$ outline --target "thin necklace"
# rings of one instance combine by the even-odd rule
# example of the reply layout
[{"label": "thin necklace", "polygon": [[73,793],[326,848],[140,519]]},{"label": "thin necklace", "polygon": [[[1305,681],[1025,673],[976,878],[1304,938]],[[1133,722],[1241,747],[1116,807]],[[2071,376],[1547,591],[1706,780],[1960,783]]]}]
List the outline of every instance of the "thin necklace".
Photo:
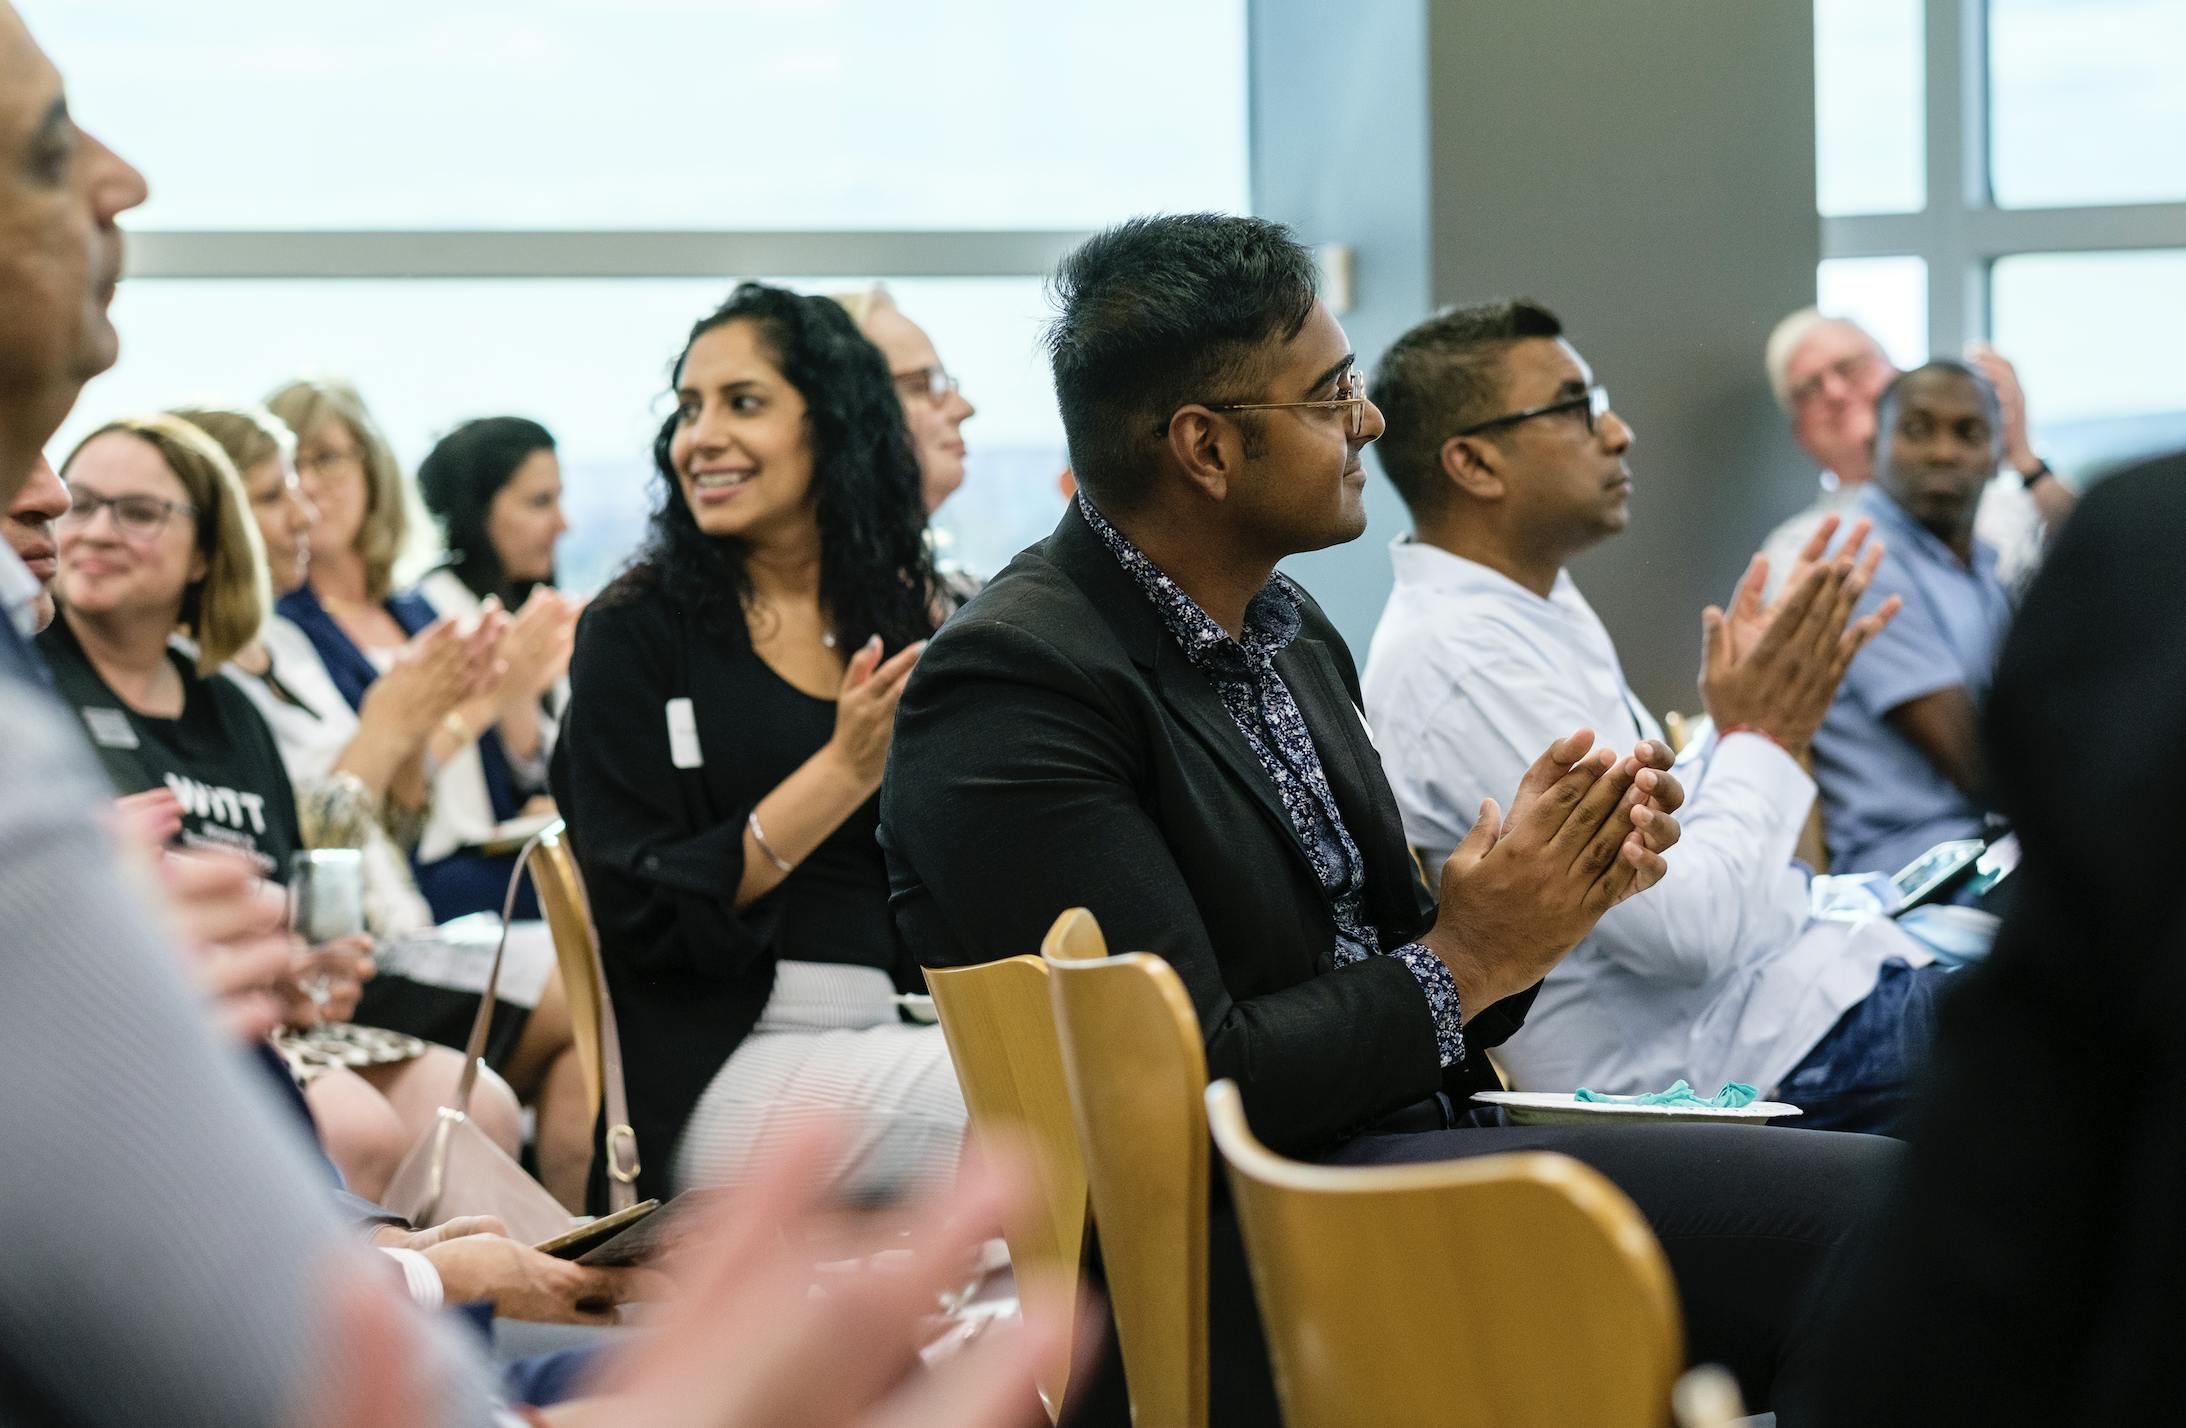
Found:
[{"label": "thin necklace", "polygon": [[[779,618],[770,602],[762,596],[751,596],[749,602],[754,612],[769,620],[779,623]],[[819,637],[819,641],[823,648],[833,651],[838,647],[838,636],[834,629],[823,625]]]}]

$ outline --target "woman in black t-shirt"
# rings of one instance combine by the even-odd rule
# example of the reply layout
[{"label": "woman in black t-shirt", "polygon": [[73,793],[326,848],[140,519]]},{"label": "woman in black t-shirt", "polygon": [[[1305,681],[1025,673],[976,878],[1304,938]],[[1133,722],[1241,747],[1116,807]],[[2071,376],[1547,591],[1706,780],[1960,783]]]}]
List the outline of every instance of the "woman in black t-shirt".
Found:
[{"label": "woman in black t-shirt", "polygon": [[[166,789],[180,806],[182,847],[229,849],[249,858],[268,880],[286,881],[290,857],[301,846],[295,798],[273,738],[246,694],[214,672],[256,635],[268,605],[265,563],[239,478],[218,446],[184,421],[160,416],[110,423],[85,439],[62,466],[72,505],[56,524],[60,565],[54,586],[60,614],[38,640],[61,696],[74,707],[117,790],[126,795]],[[374,1198],[462,1070],[460,1053],[433,1047],[426,1054],[349,1073],[334,1068],[312,1078],[305,1090],[330,1154],[357,1193]],[[519,1128],[513,1098],[501,1087],[488,1094],[486,1123],[514,1154]],[[354,1004],[357,982],[339,981],[325,1014],[339,1018]],[[291,997],[302,1025],[317,1019],[308,999]],[[171,638],[180,633],[195,643],[187,653]]]},{"label": "woman in black t-shirt", "polygon": [[[877,799],[897,695],[935,621],[938,604],[915,462],[886,362],[836,303],[749,283],[698,324],[674,367],[676,408],[655,440],[661,502],[638,562],[593,603],[580,626],[554,787],[584,873],[621,1034],[643,1194],[737,1178],[752,1147],[802,1117],[842,1121],[856,1144],[854,1176],[893,1183],[952,1175],[965,1114],[938,1028],[901,1022],[895,996],[920,984],[897,953],[877,832]],[[606,1158],[628,1163],[627,1145],[595,1158],[595,1199]]]}]

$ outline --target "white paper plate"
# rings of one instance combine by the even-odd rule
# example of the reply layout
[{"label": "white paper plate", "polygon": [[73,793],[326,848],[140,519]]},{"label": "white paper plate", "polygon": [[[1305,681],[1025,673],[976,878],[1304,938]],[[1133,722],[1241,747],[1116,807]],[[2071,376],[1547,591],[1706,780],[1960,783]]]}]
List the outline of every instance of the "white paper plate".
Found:
[{"label": "white paper plate", "polygon": [[1673,1123],[1711,1122],[1765,1124],[1773,1119],[1802,1115],[1800,1108],[1783,1103],[1756,1101],[1738,1109],[1577,1101],[1572,1093],[1537,1093],[1492,1091],[1475,1093],[1473,1100],[1506,1108],[1513,1125],[1564,1125],[1598,1122],[1606,1118]]}]

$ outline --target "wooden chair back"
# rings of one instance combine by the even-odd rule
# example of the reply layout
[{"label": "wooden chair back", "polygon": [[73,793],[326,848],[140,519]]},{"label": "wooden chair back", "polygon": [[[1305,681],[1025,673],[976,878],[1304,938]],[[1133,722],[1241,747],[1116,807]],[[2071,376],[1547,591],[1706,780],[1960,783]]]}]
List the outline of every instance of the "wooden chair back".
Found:
[{"label": "wooden chair back", "polygon": [[1664,1428],[1682,1356],[1681,1320],[1670,1272],[1657,1240],[1628,1198],[1596,1170],[1562,1155],[1527,1151],[1451,1162],[1371,1167],[1317,1167],[1274,1154],[1252,1136],[1234,1083],[1222,1081],[1205,1092],[1213,1137],[1227,1165],[1288,1428],[1346,1428],[1363,1423],[1400,1423],[1416,1428]]},{"label": "wooden chair back", "polygon": [[1145,952],[1109,957],[1091,915],[1077,909],[1058,921],[1045,947],[1054,1013],[1134,1422],[1144,1428],[1204,1428],[1208,1420],[1208,1136],[1203,1104],[1206,1075],[1202,1035],[1188,995],[1169,964]]},{"label": "wooden chair back", "polygon": [[1109,954],[1104,935],[1092,913],[1081,907],[1069,909],[1058,916],[1042,941],[1042,956],[1050,961],[1079,961],[1105,959]]},{"label": "wooden chair back", "polygon": [[974,1138],[1007,1139],[1029,1156],[1039,1196],[1022,1220],[1003,1227],[1011,1261],[1026,1311],[1069,1314],[1071,1332],[1059,1352],[1036,1372],[1038,1386],[1051,1418],[1059,1418],[1070,1373],[1077,1304],[1087,1242],[1087,1184],[1050,1002],[1046,962],[1027,954],[980,966],[929,970],[925,973],[966,1104]]},{"label": "wooden chair back", "polygon": [[596,1117],[603,1093],[602,1010],[604,995],[598,940],[582,879],[566,836],[566,826],[558,821],[541,834],[530,859],[530,871],[555,950],[585,1087],[587,1107]]}]

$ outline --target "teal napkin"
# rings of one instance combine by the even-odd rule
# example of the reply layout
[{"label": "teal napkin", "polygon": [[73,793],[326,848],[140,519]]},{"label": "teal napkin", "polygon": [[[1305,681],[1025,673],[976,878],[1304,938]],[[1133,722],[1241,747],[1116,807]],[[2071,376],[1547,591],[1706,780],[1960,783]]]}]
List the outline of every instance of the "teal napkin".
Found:
[{"label": "teal napkin", "polygon": [[1666,1090],[1631,1096],[1615,1096],[1580,1088],[1574,1094],[1574,1100],[1581,1102],[1733,1109],[1745,1107],[1757,1099],[1758,1093],[1753,1086],[1734,1082],[1726,1083],[1720,1092],[1711,1097],[1702,1098],[1681,1078]]}]

